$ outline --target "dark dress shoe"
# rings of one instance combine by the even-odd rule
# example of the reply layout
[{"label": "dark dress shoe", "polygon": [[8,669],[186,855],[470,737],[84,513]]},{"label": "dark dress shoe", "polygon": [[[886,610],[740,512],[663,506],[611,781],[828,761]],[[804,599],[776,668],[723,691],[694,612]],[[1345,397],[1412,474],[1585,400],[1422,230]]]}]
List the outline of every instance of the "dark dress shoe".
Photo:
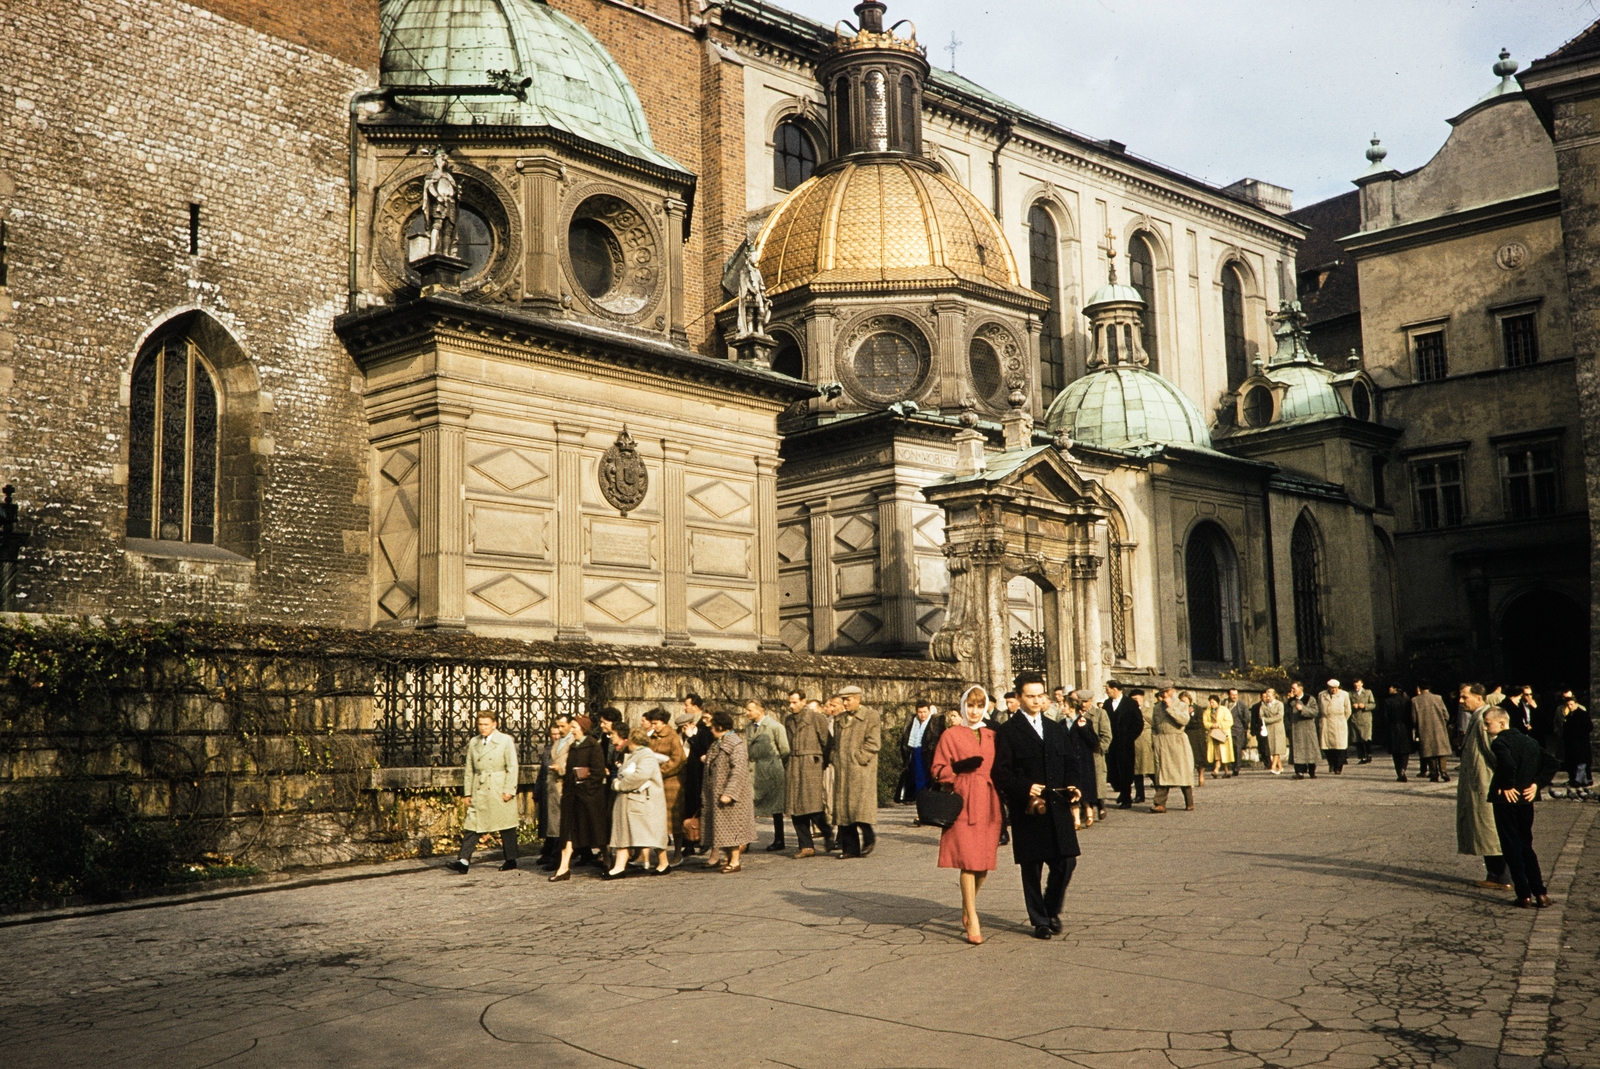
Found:
[{"label": "dark dress shoe", "polygon": [[444,866],[445,870],[455,874],[465,874],[469,871],[469,867],[467,863],[457,859],[448,863]]},{"label": "dark dress shoe", "polygon": [[1010,844],[1010,836],[1008,828],[1003,828],[998,844],[1000,846],[1005,846]]},{"label": "dark dress shoe", "polygon": [[863,858],[869,855],[874,851],[876,845],[875,841],[864,845],[859,854],[855,855]]},{"label": "dark dress shoe", "polygon": [[1317,773],[1315,769],[1311,769],[1309,773],[1310,778],[1314,780],[1317,776]]},{"label": "dark dress shoe", "polygon": [[1063,929],[1063,925],[1059,916],[1051,918],[1048,925],[1051,932],[1057,934],[1061,933]]},{"label": "dark dress shoe", "polygon": [[786,845],[781,841],[776,841],[765,848],[766,852],[776,852],[786,850]]},{"label": "dark dress shoe", "polygon": [[1523,909],[1534,908],[1534,901],[1530,898],[1519,898],[1514,902],[1515,907]]},{"label": "dark dress shoe", "polygon": [[1033,934],[1035,938],[1042,940],[1047,940],[1051,939],[1053,934],[1051,928],[1047,925],[1041,925],[1035,927]]},{"label": "dark dress shoe", "polygon": [[519,867],[517,859],[509,859],[504,862],[500,868],[501,871],[506,871],[515,870]]},{"label": "dark dress shoe", "polygon": [[1548,894],[1542,894],[1536,897],[1535,903],[1538,908],[1547,908],[1552,906],[1552,900]]}]

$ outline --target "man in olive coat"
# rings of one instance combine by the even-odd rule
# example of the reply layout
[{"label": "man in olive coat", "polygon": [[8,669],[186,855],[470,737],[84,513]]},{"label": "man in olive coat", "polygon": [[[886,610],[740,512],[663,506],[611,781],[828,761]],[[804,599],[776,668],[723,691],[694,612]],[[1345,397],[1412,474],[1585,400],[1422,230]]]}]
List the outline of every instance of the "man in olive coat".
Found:
[{"label": "man in olive coat", "polygon": [[1300,779],[1307,775],[1315,779],[1317,762],[1322,750],[1321,736],[1318,724],[1318,708],[1316,702],[1308,699],[1300,682],[1294,681],[1284,699],[1285,718],[1289,725],[1291,761],[1295,769],[1294,778]]},{"label": "man in olive coat", "polygon": [[785,797],[785,764],[791,751],[787,733],[776,717],[768,715],[762,702],[750,699],[745,706],[746,725],[743,730],[753,782],[753,807],[756,818],[771,816],[774,824],[774,841],[766,848],[769,852],[782,851],[785,847],[783,815],[787,807]]},{"label": "man in olive coat", "polygon": [[798,690],[789,694],[789,712],[784,722],[791,748],[785,770],[785,800],[795,832],[798,849],[794,855],[797,859],[815,857],[813,826],[820,826],[826,854],[833,849],[833,833],[825,818],[826,805],[825,757],[831,736],[828,718]]},{"label": "man in olive coat", "polygon": [[1469,715],[1464,729],[1457,788],[1457,822],[1458,854],[1483,856],[1487,876],[1477,883],[1478,887],[1509,890],[1512,886],[1494,817],[1490,791],[1495,769],[1495,759],[1490,746],[1490,738],[1484,723],[1484,715],[1492,709],[1485,697],[1483,684],[1469,683],[1461,686],[1459,696],[1462,709]]},{"label": "man in olive coat", "polygon": [[1350,732],[1357,751],[1359,763],[1364,764],[1371,762],[1371,745],[1374,735],[1374,715],[1377,705],[1377,699],[1373,692],[1365,687],[1364,679],[1356,678],[1350,693],[1351,707]]},{"label": "man in olive coat", "polygon": [[1151,812],[1164,813],[1171,787],[1180,787],[1187,810],[1194,810],[1195,767],[1193,749],[1185,731],[1194,714],[1186,703],[1177,699],[1175,688],[1169,685],[1159,690],[1152,712],[1152,747],[1155,766],[1156,789]]},{"label": "man in olive coat", "polygon": [[1451,782],[1445,770],[1445,759],[1452,753],[1447,712],[1442,699],[1431,691],[1427,683],[1417,685],[1415,697],[1411,700],[1411,711],[1418,740],[1418,752],[1422,767],[1431,782]]},{"label": "man in olive coat", "polygon": [[850,685],[842,688],[835,694],[841,708],[835,719],[829,762],[835,770],[834,795],[834,818],[838,826],[837,840],[846,857],[865,857],[875,849],[875,824],[878,800],[878,758],[882,741],[881,715],[878,710],[862,705],[863,690],[858,686]]},{"label": "man in olive coat", "polygon": [[519,774],[515,743],[510,736],[497,730],[497,716],[486,711],[477,717],[478,734],[467,744],[464,765],[463,792],[468,804],[458,858],[445,867],[458,875],[468,872],[470,859],[482,834],[499,832],[504,855],[502,871],[518,868],[518,815],[515,801]]},{"label": "man in olive coat", "polygon": [[[995,730],[995,754],[992,781],[1010,810],[1012,855],[1020,868],[1027,912],[1036,938],[1049,939],[1063,928],[1060,917],[1066,891],[1080,852],[1073,820],[1073,808],[1082,798],[1078,785],[1081,763],[1077,741],[1063,724],[1045,715],[1050,703],[1042,675],[1028,671],[1015,678],[1021,706],[1018,712]],[[1048,878],[1041,889],[1041,876],[1048,867]]]}]

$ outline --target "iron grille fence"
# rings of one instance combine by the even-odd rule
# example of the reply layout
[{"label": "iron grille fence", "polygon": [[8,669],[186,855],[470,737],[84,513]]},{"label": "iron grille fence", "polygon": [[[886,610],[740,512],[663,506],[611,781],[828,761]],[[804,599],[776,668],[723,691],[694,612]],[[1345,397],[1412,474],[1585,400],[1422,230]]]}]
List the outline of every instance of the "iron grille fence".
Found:
[{"label": "iron grille fence", "polygon": [[1048,660],[1046,648],[1046,637],[1044,631],[1029,631],[1016,633],[1010,639],[1011,664],[1013,672],[1034,671],[1042,673],[1048,671]]},{"label": "iron grille fence", "polygon": [[591,704],[590,675],[585,669],[567,666],[493,662],[416,660],[387,664],[376,676],[374,695],[381,763],[386,767],[449,767],[463,760],[463,747],[475,732],[478,713],[491,710],[498,716],[500,729],[514,738],[520,755],[538,754],[542,749],[554,717],[588,712]]}]

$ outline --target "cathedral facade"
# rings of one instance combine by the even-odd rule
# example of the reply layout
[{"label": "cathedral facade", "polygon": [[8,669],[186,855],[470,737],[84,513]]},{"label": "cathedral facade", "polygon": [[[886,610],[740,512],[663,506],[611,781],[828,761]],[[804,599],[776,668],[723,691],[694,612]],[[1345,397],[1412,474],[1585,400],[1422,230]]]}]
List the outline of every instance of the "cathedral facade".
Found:
[{"label": "cathedral facade", "polygon": [[[1058,680],[1096,686],[1109,675],[1208,681],[1253,664],[1383,663],[1399,655],[1374,456],[1393,447],[1362,363],[1311,351],[1294,292],[1299,227],[1287,219],[1287,191],[1250,179],[1220,189],[1031,114],[928,62],[923,47],[870,0],[833,28],[752,1],[394,0],[330,11],[230,3],[148,4],[138,29],[89,4],[19,13],[5,56],[16,104],[0,133],[0,466],[35,533],[22,562],[16,607],[32,612],[293,622],[751,652],[936,657],[988,681],[1035,663]],[[99,90],[70,96],[52,82],[64,47]]]}]

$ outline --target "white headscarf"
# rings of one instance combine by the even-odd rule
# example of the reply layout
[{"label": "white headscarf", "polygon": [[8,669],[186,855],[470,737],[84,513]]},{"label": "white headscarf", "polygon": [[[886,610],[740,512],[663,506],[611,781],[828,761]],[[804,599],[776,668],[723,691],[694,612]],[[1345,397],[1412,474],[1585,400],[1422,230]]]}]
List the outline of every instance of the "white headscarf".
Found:
[{"label": "white headscarf", "polygon": [[985,687],[975,684],[968,687],[961,695],[958,707],[958,712],[961,726],[971,727],[967,720],[968,699],[975,691],[983,695],[986,713],[989,705],[989,696]]}]

